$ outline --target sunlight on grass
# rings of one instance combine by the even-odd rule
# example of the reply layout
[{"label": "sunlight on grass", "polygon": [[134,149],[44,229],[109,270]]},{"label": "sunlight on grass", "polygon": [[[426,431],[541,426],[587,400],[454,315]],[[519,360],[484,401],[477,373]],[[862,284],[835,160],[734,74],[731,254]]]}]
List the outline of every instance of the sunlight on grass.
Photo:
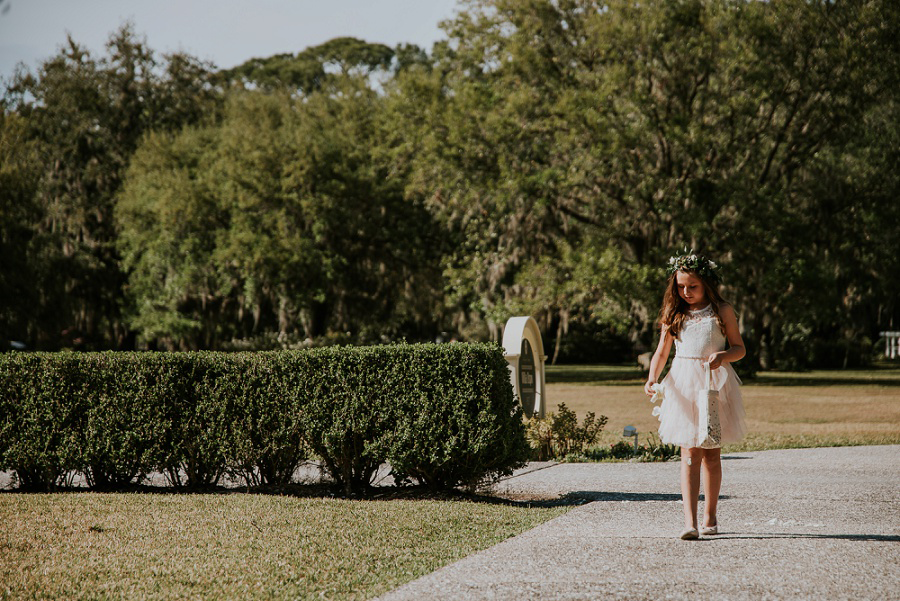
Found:
[{"label": "sunlight on grass", "polygon": [[361,501],[238,494],[187,495],[70,493],[41,495],[0,494],[0,519],[5,526],[0,537],[0,599],[64,599],[129,598],[166,599],[201,598],[240,599],[368,599],[564,513],[566,508],[532,508],[468,502],[419,500]]},{"label": "sunlight on grass", "polygon": [[[872,444],[900,444],[900,366],[881,365],[869,370],[816,371],[806,372],[762,372],[753,380],[748,380],[743,387],[744,403],[747,414],[748,436],[739,444],[726,446],[725,451]],[[599,443],[606,445],[620,441],[624,426],[633,425],[638,429],[641,442],[645,441],[648,433],[658,431],[658,420],[651,415],[652,406],[642,390],[643,374],[639,369],[626,366],[564,366],[548,368],[548,406],[552,412],[562,402],[582,417],[590,411],[610,418]]]}]

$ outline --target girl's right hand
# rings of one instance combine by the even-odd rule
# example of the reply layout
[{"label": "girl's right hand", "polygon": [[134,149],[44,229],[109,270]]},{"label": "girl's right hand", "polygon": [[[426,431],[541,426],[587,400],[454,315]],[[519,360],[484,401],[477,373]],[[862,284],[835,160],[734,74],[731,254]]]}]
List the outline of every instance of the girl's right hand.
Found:
[{"label": "girl's right hand", "polygon": [[654,392],[653,386],[655,386],[656,382],[649,380],[645,383],[644,390],[647,396],[653,396],[655,391]]}]

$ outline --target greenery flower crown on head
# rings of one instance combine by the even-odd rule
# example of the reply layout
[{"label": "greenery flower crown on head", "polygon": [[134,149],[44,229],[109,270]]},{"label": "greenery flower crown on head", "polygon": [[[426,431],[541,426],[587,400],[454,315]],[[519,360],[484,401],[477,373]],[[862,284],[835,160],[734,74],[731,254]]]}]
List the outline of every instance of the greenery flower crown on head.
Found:
[{"label": "greenery flower crown on head", "polygon": [[715,262],[693,252],[692,248],[689,252],[685,247],[685,254],[670,257],[667,268],[667,273],[671,275],[679,271],[689,271],[697,273],[704,278],[716,281],[720,278],[717,271],[718,267]]}]

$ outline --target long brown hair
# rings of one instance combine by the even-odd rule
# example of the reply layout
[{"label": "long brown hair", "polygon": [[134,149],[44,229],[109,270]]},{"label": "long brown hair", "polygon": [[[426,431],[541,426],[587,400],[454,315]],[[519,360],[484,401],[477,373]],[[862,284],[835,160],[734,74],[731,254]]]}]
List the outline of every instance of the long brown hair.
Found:
[{"label": "long brown hair", "polygon": [[689,311],[689,304],[682,299],[678,292],[677,275],[680,272],[688,273],[698,278],[703,285],[705,296],[714,311],[718,325],[724,334],[724,324],[719,312],[721,306],[727,304],[719,292],[717,281],[705,278],[698,272],[691,270],[681,270],[673,273],[669,276],[659,317],[659,325],[667,327],[673,338],[678,336],[683,327],[684,323]]}]

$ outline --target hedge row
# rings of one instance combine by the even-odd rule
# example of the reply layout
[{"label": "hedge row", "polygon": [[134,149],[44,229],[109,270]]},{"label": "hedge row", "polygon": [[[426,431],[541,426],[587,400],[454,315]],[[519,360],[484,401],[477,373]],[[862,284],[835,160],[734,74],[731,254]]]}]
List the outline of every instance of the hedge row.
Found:
[{"label": "hedge row", "polygon": [[470,484],[509,473],[527,460],[529,453],[520,411],[514,397],[501,349],[493,344],[398,345],[365,347],[335,347],[295,351],[243,353],[34,353],[0,355],[0,470],[14,470],[21,490],[47,490],[62,484],[67,474],[80,471],[94,488],[134,483],[150,472],[163,472],[174,487],[214,485],[225,474],[243,478],[248,485],[287,483],[301,462],[315,457],[346,494],[368,488],[379,465],[389,463],[398,482],[444,487]]}]

